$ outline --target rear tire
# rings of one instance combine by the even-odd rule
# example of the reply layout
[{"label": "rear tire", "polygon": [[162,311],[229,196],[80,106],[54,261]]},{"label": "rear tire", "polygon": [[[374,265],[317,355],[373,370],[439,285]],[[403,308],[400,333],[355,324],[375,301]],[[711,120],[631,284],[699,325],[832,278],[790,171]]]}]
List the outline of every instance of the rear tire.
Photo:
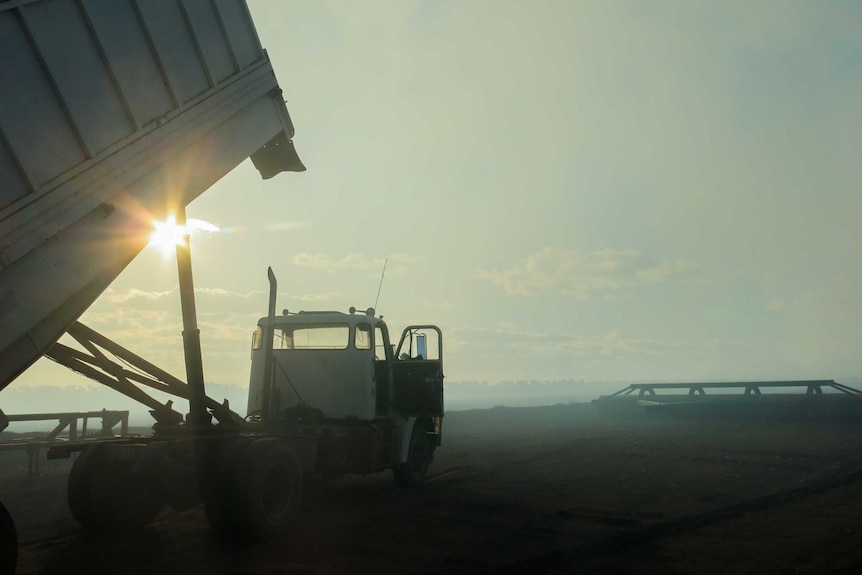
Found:
[{"label": "rear tire", "polygon": [[158,513],[162,506],[151,483],[146,478],[134,472],[134,461],[112,458],[109,446],[96,445],[89,448],[78,457],[70,473],[67,489],[67,496],[70,509],[75,519],[87,528],[96,531],[133,531],[145,528]]},{"label": "rear tire", "polygon": [[97,453],[101,447],[97,445],[89,448],[78,454],[71,469],[67,484],[67,501],[73,517],[82,525],[89,530],[98,530],[98,522],[90,494],[91,487],[91,476],[96,464],[90,462],[95,458],[99,459]]},{"label": "rear tire", "polygon": [[412,429],[407,461],[403,463],[397,464],[393,467],[393,475],[399,486],[407,488],[414,487],[424,483],[431,460],[431,445],[425,428],[417,422]]},{"label": "rear tire", "polygon": [[212,529],[222,537],[232,537],[238,535],[240,531],[238,520],[236,493],[234,478],[239,459],[252,442],[250,438],[235,438],[227,441],[220,446],[213,465],[208,474],[208,482],[204,488],[204,508],[206,517]]}]

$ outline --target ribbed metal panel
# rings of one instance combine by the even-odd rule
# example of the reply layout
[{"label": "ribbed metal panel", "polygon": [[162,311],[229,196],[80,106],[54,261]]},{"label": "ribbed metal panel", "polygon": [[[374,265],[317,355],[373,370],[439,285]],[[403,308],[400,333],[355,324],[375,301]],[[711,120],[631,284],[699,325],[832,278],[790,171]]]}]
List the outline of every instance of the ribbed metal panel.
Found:
[{"label": "ribbed metal panel", "polygon": [[266,60],[243,0],[80,0],[45,0],[37,2],[0,2],[0,133],[7,144],[0,148],[0,175],[4,190],[0,194],[0,224],[11,207],[19,208],[28,201],[27,195],[53,187],[63,175],[86,162],[99,158],[116,145]]},{"label": "ribbed metal panel", "polygon": [[292,147],[293,128],[270,63],[260,45],[244,0],[8,0],[0,2],[0,389],[49,348],[145,246],[152,219],[167,216],[167,206],[183,207],[250,155],[265,179],[285,170],[304,170]]}]

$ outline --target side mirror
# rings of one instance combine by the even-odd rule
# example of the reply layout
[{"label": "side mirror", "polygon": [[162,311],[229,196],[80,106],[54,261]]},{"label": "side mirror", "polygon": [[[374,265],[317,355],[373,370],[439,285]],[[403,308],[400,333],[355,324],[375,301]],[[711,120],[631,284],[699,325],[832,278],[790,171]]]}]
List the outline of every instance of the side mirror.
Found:
[{"label": "side mirror", "polygon": [[427,358],[427,353],[426,338],[425,334],[418,334],[416,337],[416,342],[417,358],[423,359]]}]

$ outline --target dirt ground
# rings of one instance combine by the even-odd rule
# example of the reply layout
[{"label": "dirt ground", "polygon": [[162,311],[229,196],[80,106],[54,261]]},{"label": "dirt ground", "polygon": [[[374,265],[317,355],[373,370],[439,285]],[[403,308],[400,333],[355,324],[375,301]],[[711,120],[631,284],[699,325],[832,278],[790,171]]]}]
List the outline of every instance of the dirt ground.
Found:
[{"label": "dirt ground", "polygon": [[17,522],[21,541],[19,573],[250,574],[465,573],[862,573],[862,428],[858,423],[757,421],[683,420],[674,417],[614,418],[598,414],[590,403],[534,408],[505,408],[451,413],[445,418],[443,447],[437,452],[427,485],[410,491],[398,488],[389,473],[308,484],[303,512],[294,530],[278,542],[262,545],[236,545],[213,538],[200,509],[180,513],[166,509],[144,533],[110,537],[88,535],[73,521],[65,503],[65,483],[70,461],[41,461],[41,475],[30,481],[24,453],[4,454],[0,469],[0,496]]}]

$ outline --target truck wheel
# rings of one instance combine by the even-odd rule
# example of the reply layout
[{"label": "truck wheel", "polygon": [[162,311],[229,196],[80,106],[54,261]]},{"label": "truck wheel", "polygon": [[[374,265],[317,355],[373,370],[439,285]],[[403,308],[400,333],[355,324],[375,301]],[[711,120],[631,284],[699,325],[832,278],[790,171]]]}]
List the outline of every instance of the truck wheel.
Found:
[{"label": "truck wheel", "polygon": [[302,497],[303,477],[301,465],[290,447],[286,442],[273,438],[257,440],[248,447],[239,459],[234,482],[236,509],[238,513],[238,522],[247,536],[254,539],[263,540],[275,539],[284,533],[293,523],[300,510]]},{"label": "truck wheel", "polygon": [[397,464],[393,467],[393,474],[398,485],[405,488],[417,486],[424,482],[431,459],[431,447],[424,427],[417,423],[413,428],[406,462]]},{"label": "truck wheel", "polygon": [[14,575],[17,564],[18,548],[17,533],[12,519],[6,508],[0,502],[0,575]]},{"label": "truck wheel", "polygon": [[67,488],[67,497],[73,516],[88,529],[98,531],[131,531],[141,529],[151,522],[162,506],[147,478],[133,472],[134,461],[112,459],[108,447],[98,445],[89,448],[78,457],[71,471]]},{"label": "truck wheel", "polygon": [[222,536],[230,537],[238,534],[239,527],[237,520],[234,479],[235,470],[239,466],[237,462],[245,450],[251,444],[252,440],[248,438],[235,438],[222,443],[208,475],[208,481],[204,488],[204,508],[206,517],[212,529]]},{"label": "truck wheel", "polygon": [[146,478],[133,472],[133,462],[121,461],[107,461],[93,473],[91,484],[91,496],[97,516],[100,529],[107,531],[135,531],[145,528],[155,517],[163,506]]},{"label": "truck wheel", "polygon": [[97,453],[102,446],[96,445],[89,448],[78,454],[72,467],[67,484],[67,501],[73,517],[82,525],[91,530],[98,530],[97,516],[92,503],[90,495],[91,478],[92,472],[96,465],[90,462],[94,457],[98,459]]}]

